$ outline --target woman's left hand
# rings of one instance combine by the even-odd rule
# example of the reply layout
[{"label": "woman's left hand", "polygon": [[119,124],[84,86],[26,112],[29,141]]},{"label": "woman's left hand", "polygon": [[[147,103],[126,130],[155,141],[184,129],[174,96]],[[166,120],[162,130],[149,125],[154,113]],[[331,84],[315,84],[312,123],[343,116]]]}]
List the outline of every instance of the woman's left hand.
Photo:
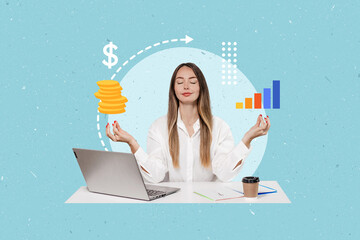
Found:
[{"label": "woman's left hand", "polygon": [[[250,147],[250,143],[253,139],[258,137],[261,136],[266,135],[270,127],[270,120],[268,116],[263,119],[261,114],[260,114],[257,119],[257,121],[255,125],[248,130],[250,131],[247,132],[242,140],[244,143],[248,148]],[[264,120],[265,118],[265,122]]]}]

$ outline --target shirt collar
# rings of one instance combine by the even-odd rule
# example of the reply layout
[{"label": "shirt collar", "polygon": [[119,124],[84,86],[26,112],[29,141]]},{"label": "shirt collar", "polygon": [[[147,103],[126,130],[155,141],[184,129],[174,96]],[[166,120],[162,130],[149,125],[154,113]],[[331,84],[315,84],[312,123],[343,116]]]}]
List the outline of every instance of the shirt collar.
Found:
[{"label": "shirt collar", "polygon": [[[185,125],[181,118],[181,116],[179,108],[178,109],[177,126],[183,130],[187,133],[187,130]],[[199,117],[195,123],[194,123],[193,127],[194,131],[194,135],[200,128],[200,122]]]}]

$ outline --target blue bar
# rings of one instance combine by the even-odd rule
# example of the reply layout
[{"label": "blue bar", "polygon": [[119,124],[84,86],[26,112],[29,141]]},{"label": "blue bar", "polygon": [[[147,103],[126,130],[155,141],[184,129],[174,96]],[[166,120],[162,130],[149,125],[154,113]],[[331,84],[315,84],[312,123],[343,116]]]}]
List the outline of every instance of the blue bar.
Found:
[{"label": "blue bar", "polygon": [[264,88],[263,103],[264,109],[270,109],[271,107],[271,88]]},{"label": "blue bar", "polygon": [[273,80],[273,109],[280,109],[280,80]]}]

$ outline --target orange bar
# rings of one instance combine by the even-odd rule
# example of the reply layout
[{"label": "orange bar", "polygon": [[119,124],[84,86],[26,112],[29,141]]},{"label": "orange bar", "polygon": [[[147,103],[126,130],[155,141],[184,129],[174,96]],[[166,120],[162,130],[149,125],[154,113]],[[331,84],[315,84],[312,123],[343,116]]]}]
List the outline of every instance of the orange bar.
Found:
[{"label": "orange bar", "polygon": [[236,109],[243,109],[243,102],[236,102]]},{"label": "orange bar", "polygon": [[252,98],[245,98],[245,109],[252,109]]},{"label": "orange bar", "polygon": [[261,102],[262,96],[261,98],[261,93],[254,93],[254,108],[257,109],[261,109]]}]

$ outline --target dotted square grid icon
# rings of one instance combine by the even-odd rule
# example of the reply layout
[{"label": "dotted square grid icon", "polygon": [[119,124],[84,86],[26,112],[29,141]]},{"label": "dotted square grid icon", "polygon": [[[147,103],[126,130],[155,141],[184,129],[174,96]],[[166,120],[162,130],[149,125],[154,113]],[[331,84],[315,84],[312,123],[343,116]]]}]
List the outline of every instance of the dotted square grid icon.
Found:
[{"label": "dotted square grid icon", "polygon": [[[222,63],[222,85],[228,84],[229,85],[234,85],[238,84],[236,72],[237,74],[236,66],[237,68],[236,62],[237,64],[237,42],[222,42],[222,58],[223,56]],[[233,65],[230,64],[233,63]]]}]

